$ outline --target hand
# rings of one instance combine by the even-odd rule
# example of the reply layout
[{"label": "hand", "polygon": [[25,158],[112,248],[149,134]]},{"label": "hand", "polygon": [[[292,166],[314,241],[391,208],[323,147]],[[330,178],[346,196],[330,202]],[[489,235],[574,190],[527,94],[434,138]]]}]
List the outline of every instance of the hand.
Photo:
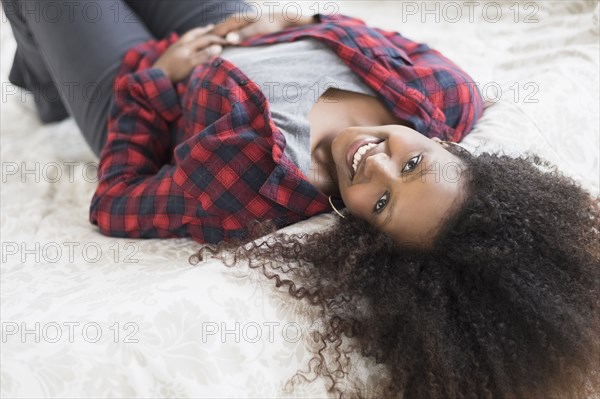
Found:
[{"label": "hand", "polygon": [[212,57],[221,53],[223,45],[229,44],[223,37],[215,34],[208,33],[215,26],[211,24],[204,27],[195,28],[190,30],[184,34],[164,52],[154,64],[153,67],[162,69],[173,84],[178,82],[189,76],[193,69],[198,65],[209,61]]},{"label": "hand", "polygon": [[313,15],[302,16],[299,20],[293,21],[284,17],[281,13],[278,14],[264,15],[260,19],[242,14],[233,14],[215,26],[211,33],[225,38],[229,44],[236,45],[254,36],[278,32],[289,27],[309,25],[313,23]]}]

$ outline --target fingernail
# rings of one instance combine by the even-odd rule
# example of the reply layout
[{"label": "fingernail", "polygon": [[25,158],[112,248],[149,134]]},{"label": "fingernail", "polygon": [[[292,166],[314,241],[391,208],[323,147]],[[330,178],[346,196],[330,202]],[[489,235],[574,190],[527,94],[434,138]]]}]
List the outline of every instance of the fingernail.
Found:
[{"label": "fingernail", "polygon": [[215,44],[209,47],[211,48],[209,49],[212,54],[217,54],[221,52],[222,50],[222,46],[217,44]]},{"label": "fingernail", "polygon": [[239,43],[240,39],[240,35],[238,33],[234,32],[231,32],[227,34],[225,38],[228,42],[233,43]]}]

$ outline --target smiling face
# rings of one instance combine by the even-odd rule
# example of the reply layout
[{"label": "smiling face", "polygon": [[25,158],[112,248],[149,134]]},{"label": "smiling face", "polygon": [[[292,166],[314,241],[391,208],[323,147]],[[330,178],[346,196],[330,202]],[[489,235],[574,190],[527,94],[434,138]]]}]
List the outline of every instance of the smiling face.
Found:
[{"label": "smiling face", "polygon": [[438,141],[430,139],[410,128],[399,125],[366,127],[352,127],[342,130],[332,143],[332,154],[337,170],[340,193],[347,208],[354,215],[365,220],[390,236],[399,244],[423,247],[430,247],[445,218],[458,208],[462,202],[464,179],[460,176],[465,167],[462,160],[445,149],[444,145]]}]

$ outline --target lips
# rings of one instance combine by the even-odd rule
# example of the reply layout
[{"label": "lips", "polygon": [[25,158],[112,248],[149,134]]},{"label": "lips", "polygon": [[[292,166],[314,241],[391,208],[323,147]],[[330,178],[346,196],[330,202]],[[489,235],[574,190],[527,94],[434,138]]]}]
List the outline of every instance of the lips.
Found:
[{"label": "lips", "polygon": [[[355,173],[352,166],[353,164],[354,157],[359,148],[367,144],[371,143],[375,143],[377,144],[384,140],[377,138],[362,138],[356,140],[349,146],[346,158],[347,164],[351,179],[353,181]],[[361,162],[362,163],[366,157],[366,153]]]}]

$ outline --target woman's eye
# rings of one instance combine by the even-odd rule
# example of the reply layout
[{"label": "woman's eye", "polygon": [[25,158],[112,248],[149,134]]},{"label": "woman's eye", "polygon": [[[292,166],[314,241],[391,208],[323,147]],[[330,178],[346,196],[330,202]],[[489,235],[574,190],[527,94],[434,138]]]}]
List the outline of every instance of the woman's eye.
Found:
[{"label": "woman's eye", "polygon": [[422,159],[422,155],[418,155],[409,160],[405,165],[402,170],[403,173],[412,171],[415,168],[419,165]]},{"label": "woman's eye", "polygon": [[[404,166],[402,170],[403,173],[412,171],[421,163],[422,159],[422,155],[418,155],[410,159]],[[386,192],[376,203],[374,207],[374,212],[379,213],[386,207],[389,201],[389,192]]]},{"label": "woman's eye", "polygon": [[387,191],[376,203],[374,208],[374,212],[378,213],[380,212],[384,209],[388,202],[389,198],[389,194]]}]

